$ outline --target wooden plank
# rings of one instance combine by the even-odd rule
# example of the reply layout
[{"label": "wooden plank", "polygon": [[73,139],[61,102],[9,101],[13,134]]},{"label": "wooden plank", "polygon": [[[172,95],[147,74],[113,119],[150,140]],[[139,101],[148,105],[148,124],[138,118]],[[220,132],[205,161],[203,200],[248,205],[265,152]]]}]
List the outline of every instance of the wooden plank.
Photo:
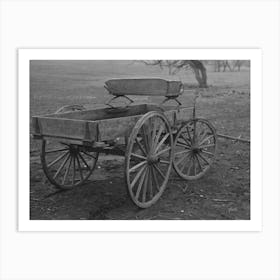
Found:
[{"label": "wooden plank", "polygon": [[52,118],[44,117],[35,117],[33,124],[39,123],[40,131],[36,130],[37,127],[34,127],[34,134],[38,135],[47,136],[51,136],[63,138],[70,138],[83,140],[88,141],[91,139],[96,139],[98,131],[98,124],[95,122],[89,122],[81,120],[61,119]]},{"label": "wooden plank", "polygon": [[103,141],[115,139],[119,137],[122,137],[129,136],[136,123],[142,116],[143,115],[135,115],[137,116],[124,117],[120,118],[108,119],[98,121],[99,127],[100,138]]},{"label": "wooden plank", "polygon": [[177,96],[181,94],[182,84],[180,81],[169,81],[162,79],[112,79],[105,82],[106,87],[110,94],[117,95],[140,95],[161,96]]}]

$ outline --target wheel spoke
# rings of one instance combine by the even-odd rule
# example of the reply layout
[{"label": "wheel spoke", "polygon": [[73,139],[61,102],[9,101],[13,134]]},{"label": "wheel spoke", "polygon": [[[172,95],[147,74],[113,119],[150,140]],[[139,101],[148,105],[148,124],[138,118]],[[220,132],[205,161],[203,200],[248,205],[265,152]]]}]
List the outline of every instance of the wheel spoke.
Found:
[{"label": "wheel spoke", "polygon": [[188,156],[184,159],[186,160],[183,164],[180,169],[180,172],[184,173],[183,172],[186,166],[189,161],[190,159],[191,161],[192,156]]},{"label": "wheel spoke", "polygon": [[178,142],[177,140],[176,146],[183,147],[189,150],[190,148],[190,146],[189,146],[184,143]]},{"label": "wheel spoke", "polygon": [[190,147],[192,144],[191,139],[189,139],[185,137],[184,132],[182,132],[181,137],[183,139],[187,145],[188,146]]},{"label": "wheel spoke", "polygon": [[135,140],[140,149],[146,157],[147,153],[147,151],[145,149],[142,145],[140,141],[139,141],[137,137],[136,136]]},{"label": "wheel spoke", "polygon": [[136,200],[138,200],[142,187],[144,181],[146,177],[147,169],[146,165],[145,168],[144,166],[145,170],[144,173],[139,182],[136,194],[135,196]]},{"label": "wheel spoke", "polygon": [[68,176],[70,168],[72,163],[72,158],[73,160],[72,156],[71,156],[68,166],[68,167],[64,175],[64,176],[63,180],[62,185],[64,185]]},{"label": "wheel spoke", "polygon": [[145,127],[146,135],[147,133],[147,139],[150,146],[152,142],[151,140],[152,138],[151,139],[152,135],[151,126],[152,126],[151,119],[148,120],[148,125],[143,127]]},{"label": "wheel spoke", "polygon": [[82,170],[78,156],[76,156],[76,158],[77,162],[80,175],[81,180],[83,181],[84,177],[83,176]]},{"label": "wheel spoke", "polygon": [[142,175],[145,170],[146,166],[143,166],[139,172],[138,170],[138,172],[131,183],[131,189],[133,189],[136,183],[139,179],[141,175]]},{"label": "wheel spoke", "polygon": [[147,187],[149,180],[149,168],[147,168],[146,176],[145,178],[143,190],[142,195],[142,202],[145,202],[146,200]]},{"label": "wheel spoke", "polygon": [[199,146],[203,145],[206,141],[211,139],[211,138],[215,136],[212,134],[211,135],[203,139],[199,144]]},{"label": "wheel spoke", "polygon": [[203,171],[202,165],[201,164],[199,160],[197,155],[195,155],[195,159],[197,160],[198,166],[199,167],[201,172]]},{"label": "wheel spoke", "polygon": [[61,171],[62,170],[69,159],[70,157],[70,153],[68,153],[68,155],[58,169],[53,178],[54,179],[58,176]]},{"label": "wheel spoke", "polygon": [[157,165],[155,164],[153,164],[153,165],[155,169],[160,175],[163,179],[164,180],[165,180],[165,176],[164,175]]},{"label": "wheel spoke", "polygon": [[82,153],[92,158],[96,159],[96,157],[84,151],[81,151]]},{"label": "wheel spoke", "polygon": [[161,163],[169,165],[171,163],[169,161],[163,160],[162,161],[161,158],[159,163]]},{"label": "wheel spoke", "polygon": [[155,149],[155,154],[167,139],[170,135],[168,132],[161,140]]},{"label": "wheel spoke", "polygon": [[209,152],[202,149],[201,148],[200,152],[204,153],[210,156],[214,156],[213,157],[215,156],[214,153]]},{"label": "wheel spoke", "polygon": [[191,151],[189,150],[186,149],[186,150],[179,151],[175,153],[174,152],[174,156],[181,154],[183,154]]},{"label": "wheel spoke", "polygon": [[204,155],[203,157],[200,153],[196,154],[208,165],[210,165],[209,161],[205,158],[204,159]]},{"label": "wheel spoke", "polygon": [[194,154],[193,156],[193,164],[194,170],[193,168],[194,172],[194,177],[197,173],[195,172],[197,171],[196,166],[196,159],[195,161],[196,158]]},{"label": "wheel spoke", "polygon": [[153,151],[154,150],[154,146],[155,142],[153,142],[154,138],[155,140],[157,129],[157,123],[158,125],[157,119],[155,119],[152,133],[152,144],[151,150]]},{"label": "wheel spoke", "polygon": [[186,128],[188,136],[191,142],[192,145],[192,138],[190,134],[189,127],[187,124]]},{"label": "wheel spoke", "polygon": [[160,126],[160,127],[156,136],[156,139],[155,137],[153,148],[154,146],[153,150],[157,147],[159,140],[164,128],[162,127],[164,126]]},{"label": "wheel spoke", "polygon": [[133,172],[139,168],[147,163],[146,159],[145,161],[143,161],[141,162],[129,169],[129,173]]},{"label": "wheel spoke", "polygon": [[160,191],[159,184],[157,177],[155,173],[155,169],[153,165],[151,165],[151,171],[152,177],[154,181],[156,188],[159,192],[159,189]]},{"label": "wheel spoke", "polygon": [[150,166],[149,165],[148,176],[149,174],[148,178],[149,176],[148,181],[148,188],[150,196],[149,197],[150,201],[153,197],[153,186],[152,167]]},{"label": "wheel spoke", "polygon": [[201,146],[198,147],[201,149],[205,149],[206,148],[213,147],[216,145],[214,143],[212,144]]},{"label": "wheel spoke", "polygon": [[48,163],[47,168],[49,168],[61,160],[66,156],[67,156],[69,152],[64,153],[63,155],[61,155],[58,157],[53,161],[49,164]]},{"label": "wheel spoke", "polygon": [[91,169],[88,164],[85,160],[81,155],[80,153],[76,154],[79,156],[77,157],[81,157],[80,158],[83,162],[89,171],[91,170]]},{"label": "wheel spoke", "polygon": [[155,155],[156,156],[158,157],[159,156],[169,151],[170,149],[171,151],[171,147],[169,147],[167,148],[163,150],[162,150]]},{"label": "wheel spoke", "polygon": [[189,156],[190,151],[187,151],[187,154],[180,159],[178,159],[180,160],[176,162],[176,164],[178,167],[180,163],[184,161],[184,159],[188,158]]},{"label": "wheel spoke", "polygon": [[146,160],[147,158],[143,156],[133,153],[131,153],[131,156],[135,157],[139,159]]},{"label": "wheel spoke", "polygon": [[73,170],[72,185],[76,184],[75,183],[75,178],[76,168],[75,164],[76,160],[75,156],[73,156]]},{"label": "wheel spoke", "polygon": [[46,154],[53,153],[57,152],[64,151],[68,150],[68,148],[64,148],[62,149],[50,150],[45,152]]},{"label": "wheel spoke", "polygon": [[[191,159],[190,164],[187,171],[187,175],[189,176],[191,171],[191,169],[193,165],[193,161]],[[189,158],[192,159],[192,158],[193,157]]]},{"label": "wheel spoke", "polygon": [[201,137],[200,135],[200,143],[204,140],[207,135],[208,131],[209,130],[205,129],[203,134],[202,135]]},{"label": "wheel spoke", "polygon": [[144,146],[147,153],[149,153],[149,141],[148,136],[146,130],[145,123],[142,127],[142,136],[143,134],[142,138],[144,142]]}]

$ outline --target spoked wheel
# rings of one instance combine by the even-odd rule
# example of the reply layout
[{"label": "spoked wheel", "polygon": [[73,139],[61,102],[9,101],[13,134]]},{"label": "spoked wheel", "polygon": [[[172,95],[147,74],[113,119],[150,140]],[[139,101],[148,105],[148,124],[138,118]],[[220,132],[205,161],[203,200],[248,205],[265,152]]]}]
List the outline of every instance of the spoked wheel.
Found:
[{"label": "spoked wheel", "polygon": [[202,119],[193,119],[195,120],[190,120],[181,127],[178,132],[175,138],[174,143],[174,155],[173,164],[174,168],[178,175],[184,179],[189,180],[194,180],[199,178],[203,176],[207,171],[210,167],[215,157],[217,145],[217,139],[215,129],[209,121]]},{"label": "spoked wheel", "polygon": [[82,184],[87,180],[92,173],[96,165],[98,157],[98,153],[94,152],[91,152],[89,147],[61,142],[55,140],[49,139],[51,140],[43,140],[42,143],[41,156],[41,160],[44,172],[47,177],[52,184],[59,188],[64,189],[69,189]]},{"label": "spoked wheel", "polygon": [[162,113],[153,111],[147,113],[140,119],[138,121],[129,138],[126,152],[125,173],[129,195],[134,203],[141,208],[145,208],[149,207],[159,199],[166,187],[172,167],[173,147],[173,139],[171,129],[168,120]]}]

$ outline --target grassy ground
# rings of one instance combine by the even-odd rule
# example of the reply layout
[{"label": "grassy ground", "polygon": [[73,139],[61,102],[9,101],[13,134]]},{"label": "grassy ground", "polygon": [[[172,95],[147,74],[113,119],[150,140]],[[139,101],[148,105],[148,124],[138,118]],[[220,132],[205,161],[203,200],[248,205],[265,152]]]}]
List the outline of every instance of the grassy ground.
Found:
[{"label": "grassy ground", "polygon": [[[161,199],[152,207],[144,210],[140,210],[130,202],[127,196],[124,178],[123,158],[115,156],[101,156],[96,169],[93,173],[88,183],[83,186],[67,191],[59,191],[48,182],[43,173],[39,157],[40,143],[31,139],[30,166],[31,164],[30,185],[31,219],[250,219],[250,145],[229,140],[219,139],[219,148],[216,161],[206,175],[197,181],[187,182],[180,179],[172,172],[167,188]],[[161,72],[159,68],[148,67],[130,62],[118,62],[104,64],[95,62],[41,62],[31,63],[30,115],[39,115],[53,112],[62,106],[69,104],[81,104],[88,108],[93,108],[103,103],[108,97],[103,85],[106,80],[113,77],[142,76],[167,77],[167,73]],[[202,92],[197,104],[198,110],[198,115],[210,119],[219,133],[246,138],[250,137],[250,72],[244,70],[240,72],[215,73],[208,70],[208,82],[210,87],[207,91]],[[179,77],[184,83],[195,84],[192,74],[180,73]],[[189,104],[192,100],[192,94],[186,91],[180,100],[185,104]],[[151,102],[158,102],[160,98],[145,98],[140,101]]]}]

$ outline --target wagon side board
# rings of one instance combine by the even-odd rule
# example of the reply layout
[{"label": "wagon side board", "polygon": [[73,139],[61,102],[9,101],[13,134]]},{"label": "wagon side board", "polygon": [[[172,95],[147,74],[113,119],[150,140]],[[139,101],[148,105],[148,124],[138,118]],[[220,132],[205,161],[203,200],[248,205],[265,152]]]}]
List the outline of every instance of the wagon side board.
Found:
[{"label": "wagon side board", "polygon": [[45,117],[32,117],[33,134],[35,138],[50,137],[60,138],[72,140],[80,140],[84,142],[91,142],[95,139],[98,139],[98,123],[94,122],[80,120],[66,119],[60,119]]},{"label": "wagon side board", "polygon": [[[41,138],[52,137],[73,140],[77,140],[83,143],[88,143],[93,144],[96,139],[100,139],[97,141],[105,141],[114,140],[119,137],[128,137],[139,119],[146,113],[142,114],[124,117],[96,120],[93,121],[77,119],[68,119],[51,117],[47,116],[41,117],[32,117],[33,135],[36,138]],[[169,110],[164,112],[164,114],[167,118],[171,126],[175,125],[177,121],[185,120],[189,118],[189,108],[182,108],[178,110]],[[156,110],[160,111],[160,108],[155,109],[153,106],[153,111]]]}]

